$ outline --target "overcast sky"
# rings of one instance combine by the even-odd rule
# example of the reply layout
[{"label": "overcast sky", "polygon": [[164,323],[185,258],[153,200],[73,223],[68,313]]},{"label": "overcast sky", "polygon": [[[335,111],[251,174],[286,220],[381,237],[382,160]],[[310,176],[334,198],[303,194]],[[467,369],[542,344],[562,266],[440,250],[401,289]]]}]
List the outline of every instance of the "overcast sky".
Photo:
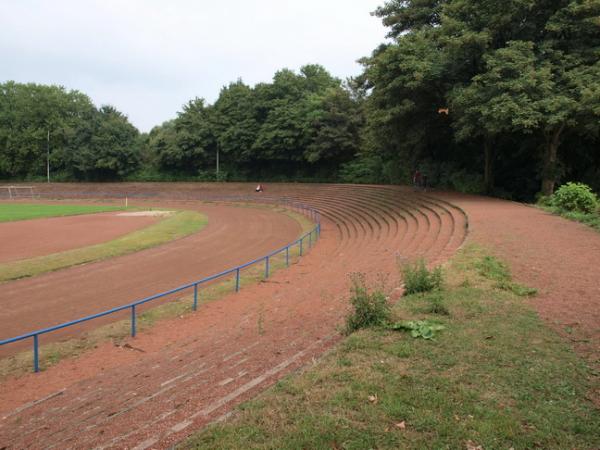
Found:
[{"label": "overcast sky", "polygon": [[319,63],[341,79],[361,73],[356,60],[369,54],[384,38],[386,32],[379,19],[369,15],[384,0],[227,0],[221,1],[157,0],[0,0],[0,81],[31,82],[62,85],[89,95],[96,105],[111,104],[129,117],[130,121],[142,131],[149,131],[152,127],[172,118],[185,102],[195,97],[202,97],[212,104],[223,86],[241,77],[248,84],[271,80],[276,70],[286,67],[295,70],[306,63]]}]

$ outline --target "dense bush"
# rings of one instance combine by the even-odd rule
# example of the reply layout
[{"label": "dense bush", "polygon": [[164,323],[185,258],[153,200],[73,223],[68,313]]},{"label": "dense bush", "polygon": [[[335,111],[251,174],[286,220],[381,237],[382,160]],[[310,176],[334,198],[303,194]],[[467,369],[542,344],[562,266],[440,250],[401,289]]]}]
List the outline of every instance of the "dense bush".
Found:
[{"label": "dense bush", "polygon": [[443,285],[443,275],[441,267],[438,266],[431,271],[428,270],[423,259],[416,261],[418,262],[405,264],[402,269],[404,278],[405,290],[405,295],[411,295],[409,294],[428,292],[441,289]]},{"label": "dense bush", "polygon": [[569,182],[561,186],[552,196],[552,205],[567,211],[591,213],[595,211],[598,207],[598,198],[588,185],[580,183]]},{"label": "dense bush", "polygon": [[390,319],[390,308],[386,296],[381,288],[370,293],[367,287],[363,274],[354,274],[352,277],[352,285],[351,289],[352,295],[350,299],[353,309],[346,319],[346,333],[348,334],[362,328],[373,326],[377,326],[385,324]]}]

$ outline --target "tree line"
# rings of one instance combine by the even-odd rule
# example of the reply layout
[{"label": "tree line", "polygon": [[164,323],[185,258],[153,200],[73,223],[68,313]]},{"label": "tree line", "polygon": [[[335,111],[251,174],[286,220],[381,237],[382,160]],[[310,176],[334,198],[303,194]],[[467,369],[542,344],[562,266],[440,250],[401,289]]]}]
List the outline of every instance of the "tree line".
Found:
[{"label": "tree line", "polygon": [[422,165],[433,178],[466,190],[481,191],[519,198],[529,197],[537,191],[550,195],[556,182],[566,179],[579,179],[600,187],[600,158],[598,134],[600,122],[600,0],[518,0],[496,1],[464,0],[390,0],[374,12],[389,29],[390,42],[375,49],[371,56],[363,59],[365,71],[356,81],[368,96],[362,160],[365,165],[379,164],[390,181],[405,179],[407,168]]},{"label": "tree line", "polygon": [[111,106],[95,107],[89,97],[77,91],[68,91],[61,87],[32,84],[21,84],[10,81],[0,85],[0,179],[35,179],[46,175],[47,151],[50,150],[50,164],[53,172],[59,179],[88,180],[118,179],[132,173],[139,164],[138,130],[130,123],[124,115]]},{"label": "tree line", "polygon": [[124,115],[111,106],[96,108],[87,96],[77,91],[67,91],[63,87],[9,82],[0,85],[0,179],[36,179],[45,176],[48,147],[54,180],[83,180],[96,181],[126,179],[153,180],[297,180],[335,180],[341,164],[350,161],[358,151],[363,118],[360,107],[344,84],[319,65],[304,65],[297,73],[287,69],[277,71],[271,83],[260,83],[252,88],[239,80],[224,87],[212,105],[197,97],[187,102],[175,118],[155,127],[148,133],[139,133]]},{"label": "tree line", "polygon": [[350,91],[320,65],[305,65],[296,73],[285,68],[275,74],[271,83],[260,83],[252,88],[239,80],[223,88],[214,104],[208,105],[201,99],[196,98],[186,104],[176,118],[153,129],[144,140],[144,158],[151,176],[157,173],[185,176],[214,177],[219,159],[219,179],[251,180],[266,179],[272,180],[317,179],[324,181],[335,179],[340,165],[352,159],[359,149],[359,136],[362,120],[358,103],[352,99]]},{"label": "tree line", "polygon": [[374,12],[389,29],[388,39],[360,61],[364,69],[358,77],[342,82],[320,65],[306,65],[296,72],[286,69],[278,71],[270,82],[250,86],[239,80],[224,87],[212,105],[197,97],[185,104],[175,118],[152,129],[149,133],[139,133],[118,110],[109,106],[95,107],[86,95],[59,87],[9,82],[0,85],[0,179],[23,179],[44,176],[49,132],[50,162],[59,179],[72,180],[214,180],[332,181],[378,183],[408,183],[417,167],[434,185],[472,192],[484,192],[517,199],[531,199],[536,192],[551,193],[556,184],[568,180],[584,181],[600,191],[600,0],[518,0],[481,2],[476,0],[389,0]]}]

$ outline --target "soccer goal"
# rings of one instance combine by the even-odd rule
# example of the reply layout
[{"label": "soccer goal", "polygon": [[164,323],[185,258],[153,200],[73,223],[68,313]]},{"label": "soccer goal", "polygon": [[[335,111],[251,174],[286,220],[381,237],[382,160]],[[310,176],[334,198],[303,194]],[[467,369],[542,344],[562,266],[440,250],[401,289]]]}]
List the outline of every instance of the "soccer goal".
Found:
[{"label": "soccer goal", "polygon": [[0,186],[0,198],[9,199],[11,200],[16,199],[31,199],[35,198],[35,188],[32,186],[22,186]]}]

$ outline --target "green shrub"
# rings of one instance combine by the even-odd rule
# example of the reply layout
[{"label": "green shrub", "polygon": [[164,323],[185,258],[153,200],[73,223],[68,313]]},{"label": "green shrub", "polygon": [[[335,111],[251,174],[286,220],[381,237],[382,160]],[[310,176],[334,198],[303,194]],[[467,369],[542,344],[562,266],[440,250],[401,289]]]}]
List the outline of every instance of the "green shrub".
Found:
[{"label": "green shrub", "polygon": [[359,157],[349,162],[342,164],[339,173],[339,178],[341,182],[348,183],[366,184],[375,183],[381,183],[387,181],[382,178],[382,162],[380,157],[371,155],[360,155]]},{"label": "green shrub", "polygon": [[588,185],[580,183],[569,182],[559,188],[552,196],[552,205],[567,211],[576,211],[588,213],[594,212],[598,207],[598,198]]},{"label": "green shrub", "polygon": [[441,267],[438,266],[431,271],[428,270],[423,259],[421,259],[413,263],[405,264],[402,269],[404,278],[405,290],[405,295],[411,295],[409,294],[428,292],[441,289],[443,285],[443,275]]},{"label": "green shrub", "polygon": [[355,274],[351,277],[352,283],[351,292],[352,294],[350,300],[353,309],[346,319],[346,327],[345,332],[348,334],[362,328],[382,325],[388,322],[390,315],[390,307],[384,293],[380,288],[370,293],[367,287],[363,274]]},{"label": "green shrub", "polygon": [[536,201],[537,205],[544,207],[548,207],[552,206],[552,196],[549,196],[538,193],[536,196]]}]

